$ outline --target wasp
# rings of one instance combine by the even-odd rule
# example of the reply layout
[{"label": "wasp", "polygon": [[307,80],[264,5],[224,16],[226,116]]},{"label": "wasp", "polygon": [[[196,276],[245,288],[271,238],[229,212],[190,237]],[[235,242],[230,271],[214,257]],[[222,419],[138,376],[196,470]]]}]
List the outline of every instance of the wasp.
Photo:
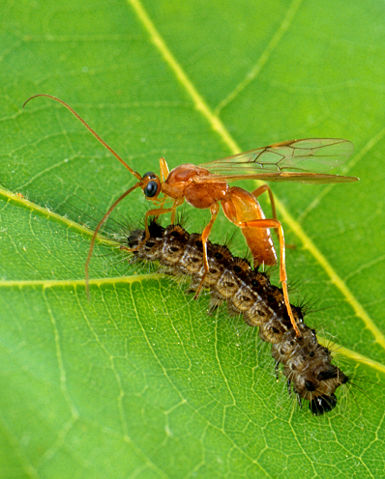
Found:
[{"label": "wasp", "polygon": [[[273,194],[269,186],[265,183],[251,192],[236,186],[230,186],[229,182],[254,179],[274,182],[285,181],[297,181],[311,183],[341,183],[357,181],[356,177],[337,175],[313,171],[321,167],[327,168],[350,156],[353,150],[353,145],[349,140],[334,138],[312,138],[286,141],[259,148],[225,158],[198,165],[188,163],[180,165],[170,170],[165,159],[160,157],[160,175],[150,171],[142,175],[132,168],[102,139],[72,107],[62,100],[49,94],[36,94],[25,101],[23,108],[31,99],[39,97],[47,97],[61,104],[69,110],[105,148],[109,150],[115,157],[136,179],[136,183],[116,199],[97,225],[93,234],[85,267],[86,284],[88,285],[88,270],[97,234],[115,207],[136,188],[141,188],[146,199],[151,201],[156,207],[147,211],[145,217],[145,243],[150,236],[148,225],[149,217],[157,217],[167,213],[171,213],[171,223],[175,221],[176,209],[185,201],[196,208],[209,210],[211,214],[210,220],[203,230],[201,237],[203,252],[203,265],[205,272],[196,293],[198,295],[209,268],[207,252],[207,241],[221,206],[226,217],[240,229],[252,254],[255,266],[277,264],[277,255],[271,236],[270,230],[275,230],[278,236],[279,246],[279,269],[285,305],[293,327],[297,336],[301,336],[293,314],[289,300],[285,255],[285,243],[283,227],[277,217]],[[272,209],[272,218],[266,218],[257,198],[264,193],[268,193]],[[171,200],[171,205],[166,205],[167,200]]]}]

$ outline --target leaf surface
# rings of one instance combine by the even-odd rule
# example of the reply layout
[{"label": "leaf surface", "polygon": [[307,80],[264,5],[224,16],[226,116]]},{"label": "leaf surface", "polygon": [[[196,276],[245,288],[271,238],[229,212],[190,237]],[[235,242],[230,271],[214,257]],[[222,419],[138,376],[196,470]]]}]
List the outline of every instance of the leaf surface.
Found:
[{"label": "leaf surface", "polygon": [[[383,3],[377,0],[345,2],[336,1],[208,2],[199,1],[53,2],[4,2],[1,8],[1,60],[0,231],[0,389],[0,466],[4,477],[257,477],[330,477],[381,477],[384,473],[385,320],[383,311],[384,229],[384,46]],[[312,311],[305,319],[328,344],[335,344],[337,364],[352,378],[352,384],[338,391],[339,406],[325,417],[312,417],[308,409],[300,410],[286,392],[283,377],[276,383],[268,345],[263,344],[255,331],[222,309],[214,316],[207,315],[208,296],[193,301],[185,286],[146,267],[130,264],[110,241],[99,241],[91,265],[90,302],[84,290],[84,264],[90,242],[90,232],[113,201],[133,183],[133,178],[64,108],[43,98],[21,110],[24,99],[38,92],[54,94],[70,103],[112,147],[139,172],[158,171],[158,160],[163,154],[171,167],[184,163],[202,163],[274,142],[305,137],[340,137],[352,140],[357,150],[340,174],[360,176],[358,184],[311,186],[291,183],[273,185],[288,242],[297,246],[286,253],[293,302],[306,300]],[[147,205],[137,190],[118,208],[105,230],[122,233],[141,224]],[[212,239],[221,242],[233,234],[232,251],[243,256],[246,248],[239,233],[221,216],[215,226]],[[201,231],[209,216],[188,206],[184,210],[188,231]],[[261,199],[267,215],[271,207]],[[241,184],[252,190],[254,182]]]}]

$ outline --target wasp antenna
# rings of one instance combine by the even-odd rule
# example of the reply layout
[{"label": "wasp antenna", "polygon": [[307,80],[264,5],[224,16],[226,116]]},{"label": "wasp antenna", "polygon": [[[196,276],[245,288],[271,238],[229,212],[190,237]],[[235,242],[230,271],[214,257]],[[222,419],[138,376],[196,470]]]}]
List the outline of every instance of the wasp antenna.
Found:
[{"label": "wasp antenna", "polygon": [[116,206],[130,193],[140,185],[140,181],[132,187],[126,191],[116,200],[114,202],[105,214],[97,225],[95,229],[92,237],[88,254],[87,259],[85,265],[85,281],[87,296],[89,299],[89,265],[92,255],[97,235],[101,227],[108,218]]},{"label": "wasp antenna", "polygon": [[23,104],[23,108],[33,99],[39,97],[46,97],[51,99],[61,104],[71,112],[87,129],[97,140],[117,158],[119,162],[129,170],[137,179],[141,180],[141,175],[130,167],[110,146],[90,127],[87,123],[72,107],[62,100],[56,97],[49,94],[37,94],[28,98]]}]

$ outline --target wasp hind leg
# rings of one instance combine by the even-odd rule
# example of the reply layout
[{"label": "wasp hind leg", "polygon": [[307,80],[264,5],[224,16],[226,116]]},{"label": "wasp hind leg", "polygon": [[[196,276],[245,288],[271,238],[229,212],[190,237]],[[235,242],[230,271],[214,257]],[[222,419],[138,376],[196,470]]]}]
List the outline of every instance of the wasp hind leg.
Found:
[{"label": "wasp hind leg", "polygon": [[252,195],[256,198],[257,198],[265,192],[267,191],[268,193],[272,211],[272,215],[274,219],[277,219],[276,208],[275,203],[274,196],[271,189],[268,184],[264,184],[262,185],[252,192]]},{"label": "wasp hind leg", "polygon": [[278,235],[280,250],[280,280],[282,287],[285,305],[292,325],[295,331],[297,337],[301,337],[301,334],[299,330],[290,304],[287,285],[287,277],[285,257],[285,250],[286,252],[283,228],[280,222],[276,219],[259,219],[245,222],[240,224],[239,227],[251,227],[271,229],[272,228],[276,230]]},{"label": "wasp hind leg", "polygon": [[[266,192],[268,193],[272,211],[272,216],[276,221],[277,219],[276,207],[273,193],[271,189],[268,184],[264,184],[262,185],[252,192],[252,195],[256,198],[257,198],[261,195]],[[296,245],[294,244],[286,244],[286,248],[291,249],[296,249]],[[275,230],[277,234],[278,237],[278,235],[277,230]]]}]

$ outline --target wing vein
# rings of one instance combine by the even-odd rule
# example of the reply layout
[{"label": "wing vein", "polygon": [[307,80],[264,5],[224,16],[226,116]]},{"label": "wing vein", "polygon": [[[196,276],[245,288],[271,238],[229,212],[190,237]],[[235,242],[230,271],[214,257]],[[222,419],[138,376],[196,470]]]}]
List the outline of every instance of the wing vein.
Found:
[{"label": "wing vein", "polygon": [[[172,53],[145,10],[138,0],[128,0],[133,8],[148,34],[150,39],[164,59],[180,83],[190,95],[194,103],[197,110],[205,117],[212,129],[218,133],[221,138],[233,154],[239,153],[241,149],[229,132],[221,120],[210,108],[202,96],[184,71],[179,63]],[[276,202],[277,208],[283,221],[287,223],[292,230],[297,236],[304,246],[313,256],[343,295],[356,314],[363,322],[373,335],[377,343],[385,350],[385,337],[357,299],[321,252],[302,228],[301,226],[287,210],[281,201],[277,197]]]}]

